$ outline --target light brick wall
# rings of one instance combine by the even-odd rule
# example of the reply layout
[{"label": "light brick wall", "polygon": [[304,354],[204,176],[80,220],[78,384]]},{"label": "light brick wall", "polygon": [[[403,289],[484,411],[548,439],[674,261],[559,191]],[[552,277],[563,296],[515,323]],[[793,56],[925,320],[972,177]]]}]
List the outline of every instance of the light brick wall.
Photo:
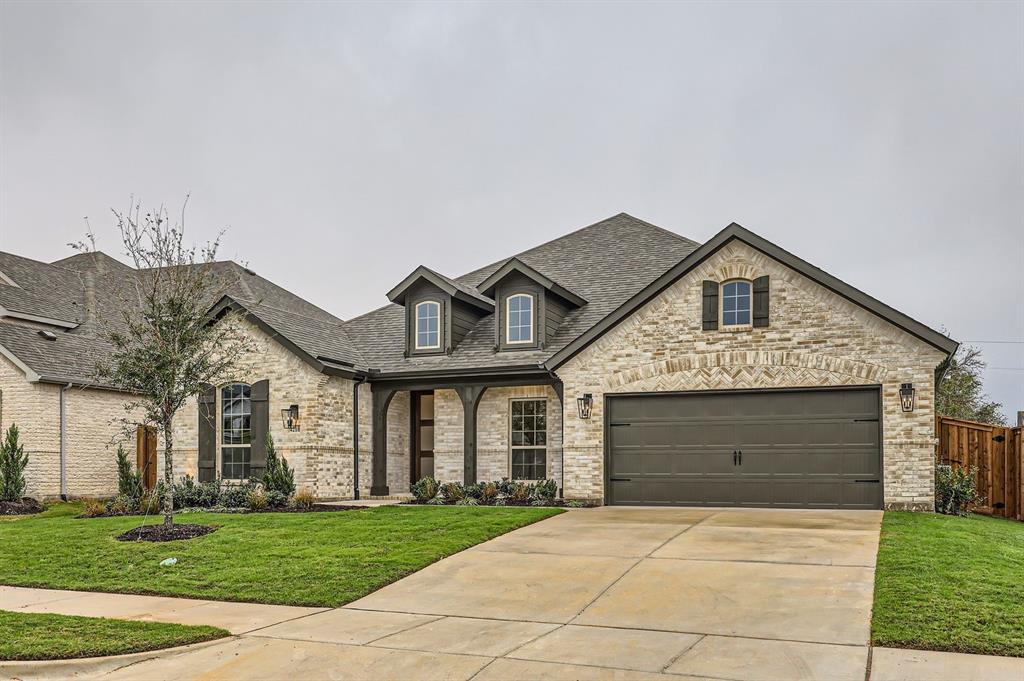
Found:
[{"label": "light brick wall", "polygon": [[[569,498],[603,499],[603,395],[615,393],[740,388],[800,387],[839,385],[882,385],[884,486],[886,507],[931,510],[933,501],[934,407],[934,369],[944,358],[943,353],[840,297],[762,253],[733,241],[556,371],[565,385],[565,495]],[[770,275],[770,327],[740,331],[701,331],[702,279],[752,278]],[[899,383],[912,382],[916,387],[917,407],[913,413],[902,413],[898,398]],[[594,395],[594,413],[589,421],[576,417],[575,397],[588,392]]]},{"label": "light brick wall", "polygon": [[[547,476],[557,481],[561,480],[561,406],[557,395],[550,386],[489,387],[481,397],[477,415],[477,476],[480,481],[495,480],[510,476],[509,419],[510,401],[516,398],[544,398],[547,403],[548,446],[547,451]],[[460,398],[454,390],[435,390],[435,415],[434,424],[435,450],[435,477],[444,482],[463,481],[464,411]]]},{"label": "light brick wall", "polygon": [[[67,492],[70,497],[116,495],[117,488],[116,443],[124,440],[120,420],[126,416],[123,395],[117,392],[73,387],[65,390],[66,459]],[[17,423],[29,460],[26,475],[28,496],[45,499],[58,497],[60,493],[60,385],[28,382],[23,372],[4,357],[0,357],[0,426],[4,431],[13,423]],[[134,440],[124,442],[134,462]]]}]

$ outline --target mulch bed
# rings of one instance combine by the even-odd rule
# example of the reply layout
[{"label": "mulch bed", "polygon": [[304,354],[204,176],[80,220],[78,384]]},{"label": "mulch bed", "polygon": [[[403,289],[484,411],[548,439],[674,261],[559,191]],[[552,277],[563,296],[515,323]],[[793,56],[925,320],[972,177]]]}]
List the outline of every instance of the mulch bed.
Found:
[{"label": "mulch bed", "polygon": [[[232,509],[228,510],[214,509],[194,509],[183,515],[187,516],[194,512],[242,514],[271,513],[298,513],[321,512],[333,512],[368,509],[368,506],[314,504],[310,507],[303,508],[297,507],[283,507],[267,508],[257,511],[249,509]],[[137,516],[142,518],[148,514],[138,512],[132,513],[107,513],[93,516],[82,514],[75,517],[80,519]],[[162,512],[148,515],[150,517],[162,517]],[[182,513],[180,509],[175,511],[176,517]]]},{"label": "mulch bed", "polygon": [[37,501],[27,497],[17,502],[0,502],[0,515],[26,515],[39,513],[45,510],[45,507]]},{"label": "mulch bed", "polygon": [[250,511],[248,512],[269,513],[294,513],[317,512],[331,512],[355,510],[367,509],[369,506],[342,505],[314,504],[310,507],[306,508],[289,507],[269,508],[258,511]]},{"label": "mulch bed", "polygon": [[135,528],[116,537],[120,541],[141,541],[162,542],[189,539],[199,537],[214,532],[218,527],[195,524],[175,524],[170,527],[161,524],[157,525],[148,525]]}]

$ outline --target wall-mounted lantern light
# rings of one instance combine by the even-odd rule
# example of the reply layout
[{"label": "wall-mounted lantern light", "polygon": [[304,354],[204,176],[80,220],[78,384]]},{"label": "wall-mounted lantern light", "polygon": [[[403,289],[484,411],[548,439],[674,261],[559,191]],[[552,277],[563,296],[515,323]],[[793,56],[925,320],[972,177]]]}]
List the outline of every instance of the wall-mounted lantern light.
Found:
[{"label": "wall-mounted lantern light", "polygon": [[902,383],[899,391],[901,406],[903,412],[911,412],[914,410],[915,402],[915,390],[912,383]]},{"label": "wall-mounted lantern light", "polygon": [[592,394],[587,393],[577,399],[578,411],[580,419],[588,419],[591,417],[593,404],[593,399]]},{"label": "wall-mounted lantern light", "polygon": [[299,412],[299,408],[297,404],[293,404],[288,407],[281,410],[283,428],[288,431],[300,431]]}]

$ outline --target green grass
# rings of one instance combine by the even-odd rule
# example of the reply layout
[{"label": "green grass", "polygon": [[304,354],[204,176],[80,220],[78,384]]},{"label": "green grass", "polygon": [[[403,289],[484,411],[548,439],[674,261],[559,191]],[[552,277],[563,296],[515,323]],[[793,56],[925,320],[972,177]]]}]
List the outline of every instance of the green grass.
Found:
[{"label": "green grass", "polygon": [[[40,515],[0,521],[0,584],[23,586],[177,596],[210,599],[315,606],[339,606],[359,598],[436,561],[511,530],[562,512],[551,508],[407,507],[384,506],[372,509],[325,513],[209,514],[178,515],[177,522],[219,525],[218,531],[196,539],[162,543],[117,541],[114,537],[140,524],[140,517],[80,519],[72,517],[81,511],[78,504],[56,504]],[[159,561],[174,556],[179,562],[171,567],[159,567]]]},{"label": "green grass", "polygon": [[919,513],[887,512],[884,517],[876,575],[872,636],[875,645],[882,646],[988,654],[1024,656],[1024,523],[975,515],[965,518]]},{"label": "green grass", "polygon": [[225,637],[230,634],[223,629],[207,626],[189,626],[174,624],[46,614],[0,611],[0,661],[21,660],[50,660],[114,655],[148,651],[201,642]]}]

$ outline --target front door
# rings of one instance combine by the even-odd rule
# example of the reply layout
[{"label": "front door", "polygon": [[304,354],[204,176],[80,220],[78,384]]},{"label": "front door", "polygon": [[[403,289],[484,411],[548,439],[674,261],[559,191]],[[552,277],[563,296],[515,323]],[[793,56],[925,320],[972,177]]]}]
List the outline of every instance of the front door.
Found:
[{"label": "front door", "polygon": [[415,482],[427,476],[434,477],[434,391],[413,392],[411,413],[412,421],[412,432],[411,481]]}]

